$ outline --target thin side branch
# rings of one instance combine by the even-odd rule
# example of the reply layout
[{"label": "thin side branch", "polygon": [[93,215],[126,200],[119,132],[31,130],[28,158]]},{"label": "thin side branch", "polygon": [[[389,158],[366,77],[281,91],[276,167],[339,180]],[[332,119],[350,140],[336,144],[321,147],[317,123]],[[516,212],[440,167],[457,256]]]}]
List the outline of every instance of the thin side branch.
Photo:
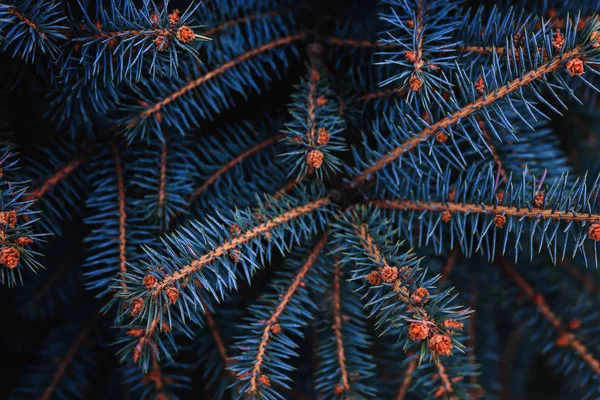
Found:
[{"label": "thin side branch", "polygon": [[119,258],[120,262],[119,266],[121,273],[121,285],[125,293],[127,290],[127,285],[124,277],[127,270],[126,241],[126,235],[127,227],[126,223],[127,219],[126,204],[126,198],[124,176],[120,158],[116,146],[113,146],[112,150],[113,152],[113,158],[115,165],[118,192],[119,214]]},{"label": "thin side branch", "polygon": [[49,386],[48,386],[40,397],[40,400],[50,400],[56,388],[76,354],[83,345],[99,316],[97,313],[84,327],[70,347],[65,355],[58,363],[55,373]]},{"label": "thin side branch", "polygon": [[157,217],[161,217],[164,209],[164,205],[166,196],[166,190],[165,192],[166,184],[166,179],[168,151],[166,141],[166,139],[162,144],[160,164],[160,178],[159,189]]},{"label": "thin side branch", "polygon": [[258,389],[258,383],[261,373],[261,367],[265,359],[268,344],[271,337],[271,333],[273,328],[300,286],[303,280],[316,261],[319,255],[325,246],[328,237],[325,233],[312,250],[305,263],[299,271],[294,280],[281,299],[275,310],[265,325],[252,371],[250,381],[249,393],[257,393]]},{"label": "thin side branch", "polygon": [[348,374],[346,363],[345,351],[343,342],[342,329],[341,299],[340,280],[341,273],[339,265],[338,263],[334,272],[333,291],[333,317],[334,323],[332,327],[334,332],[337,349],[337,356],[341,374],[342,381],[342,385],[344,392],[348,392],[350,389]]},{"label": "thin side branch", "polygon": [[565,345],[573,349],[596,375],[600,376],[600,363],[581,341],[571,332],[567,331],[563,326],[560,318],[548,305],[542,295],[538,294],[528,282],[515,269],[504,257],[497,257],[495,262],[522,292],[536,307],[544,318],[547,320],[557,333],[557,339],[563,339]]},{"label": "thin side branch", "polygon": [[398,389],[395,400],[403,400],[405,399],[411,384],[412,380],[412,375],[416,368],[418,359],[416,356],[410,362],[404,374],[404,377],[401,385]]},{"label": "thin side branch", "polygon": [[44,196],[45,194],[59,183],[65,179],[81,165],[86,157],[82,155],[77,156],[55,172],[53,175],[48,178],[39,186],[26,195],[25,198],[26,201],[31,200],[37,200]]},{"label": "thin side branch", "polygon": [[408,200],[374,200],[369,203],[377,207],[385,209],[408,210],[420,211],[443,212],[447,211],[465,214],[478,214],[495,215],[500,214],[509,217],[514,217],[534,219],[548,219],[566,221],[587,221],[587,222],[600,220],[600,214],[592,214],[568,212],[562,212],[551,209],[522,208],[499,205],[493,205],[447,202],[424,202]]},{"label": "thin side branch", "polygon": [[227,255],[239,246],[246,243],[255,238],[269,232],[280,225],[324,207],[331,203],[330,198],[323,198],[295,208],[288,211],[251,229],[224,243],[195,260],[189,265],[184,266],[178,271],[166,276],[156,285],[151,293],[154,296],[159,295],[167,286],[185,278],[205,267],[206,265],[222,256]]},{"label": "thin side branch", "polygon": [[[286,134],[279,134],[262,142],[257,144],[254,146],[249,148],[225,164],[220,168],[197,189],[194,192],[189,198],[186,203],[186,209],[213,184],[224,174],[252,155],[278,142],[286,136]],[[170,223],[171,223],[180,215],[179,211],[172,216]]]},{"label": "thin side branch", "polygon": [[172,94],[148,108],[142,112],[128,123],[128,128],[132,127],[142,119],[146,119],[160,111],[160,110],[188,92],[223,74],[229,70],[246,61],[261,54],[271,50],[302,39],[306,37],[306,32],[301,32],[296,34],[278,39],[274,41],[265,44],[249,51],[237,57],[196,79],[191,81]]},{"label": "thin side branch", "polygon": [[46,40],[47,38],[46,34],[40,30],[38,26],[32,21],[22,14],[16,7],[13,6],[8,8],[8,13],[13,15],[19,20],[23,22],[39,34],[42,39]]},{"label": "thin side branch", "polygon": [[528,85],[537,79],[541,79],[547,74],[556,71],[562,66],[563,62],[567,60],[580,52],[580,48],[576,47],[575,49],[568,51],[557,57],[548,63],[526,73],[520,77],[495,90],[484,95],[476,101],[468,104],[459,110],[424,129],[415,136],[407,140],[399,146],[389,152],[389,154],[380,158],[371,166],[367,168],[354,178],[350,183],[350,187],[358,187],[374,174],[401,157],[405,153],[414,149],[422,142],[433,136],[437,133],[453,125],[475,113],[484,107],[489,105],[511,93],[519,90],[523,87]]},{"label": "thin side branch", "polygon": [[243,24],[257,20],[263,18],[267,18],[279,16],[287,13],[291,12],[291,8],[280,10],[275,10],[270,12],[264,13],[259,13],[227,21],[202,33],[202,36],[209,36],[219,32],[227,28]]}]

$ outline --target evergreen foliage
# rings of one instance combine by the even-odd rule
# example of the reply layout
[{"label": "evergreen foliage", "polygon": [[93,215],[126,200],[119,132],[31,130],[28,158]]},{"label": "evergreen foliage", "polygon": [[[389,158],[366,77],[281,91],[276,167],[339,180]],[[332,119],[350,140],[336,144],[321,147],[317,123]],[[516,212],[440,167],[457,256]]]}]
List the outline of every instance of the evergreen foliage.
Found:
[{"label": "evergreen foliage", "polygon": [[85,399],[414,399],[600,399],[600,276],[598,271],[600,234],[600,134],[597,128],[600,52],[600,1],[502,1],[494,3],[461,0],[302,1],[298,0],[0,0],[0,301],[3,307],[0,347],[9,372],[3,372],[0,395],[8,398]]}]

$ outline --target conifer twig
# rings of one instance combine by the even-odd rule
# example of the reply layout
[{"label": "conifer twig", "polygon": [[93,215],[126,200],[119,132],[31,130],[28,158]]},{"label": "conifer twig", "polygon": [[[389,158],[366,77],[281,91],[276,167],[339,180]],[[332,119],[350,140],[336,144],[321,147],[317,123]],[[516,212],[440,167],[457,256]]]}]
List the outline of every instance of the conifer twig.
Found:
[{"label": "conifer twig", "polygon": [[34,200],[38,200],[59,183],[65,179],[79,167],[84,162],[88,155],[87,153],[85,154],[79,154],[56,171],[53,175],[49,177],[40,185],[24,196],[24,201]]},{"label": "conifer twig", "polygon": [[84,344],[90,332],[99,318],[100,318],[100,314],[95,314],[85,325],[73,343],[71,344],[63,358],[59,360],[57,367],[51,382],[46,388],[40,397],[40,400],[50,400],[55,392],[56,388],[76,354]]},{"label": "conifer twig", "polygon": [[403,379],[401,384],[396,394],[395,400],[403,400],[405,399],[411,384],[412,380],[412,376],[417,366],[418,357],[414,357],[410,362],[406,370],[405,370]]},{"label": "conifer twig", "polygon": [[131,120],[127,125],[128,129],[134,126],[142,119],[146,119],[155,114],[159,113],[161,109],[165,107],[188,92],[200,86],[240,64],[260,54],[305,38],[307,34],[306,32],[300,32],[286,37],[280,38],[253,49],[229,61],[200,77],[191,81],[172,94],[152,105]]},{"label": "conifer twig", "polygon": [[448,116],[429,126],[391,151],[386,155],[376,160],[374,164],[364,170],[350,181],[349,187],[357,187],[361,185],[375,173],[379,171],[398,159],[405,153],[413,150],[422,142],[433,136],[437,133],[465,119],[471,115],[477,112],[482,108],[489,105],[511,93],[517,91],[533,82],[537,79],[541,79],[547,74],[558,70],[562,65],[564,61],[568,60],[581,52],[580,46],[565,52],[548,63],[526,73],[499,88],[484,95],[477,100],[464,106],[459,110]]},{"label": "conifer twig", "polygon": [[284,311],[307,274],[316,261],[319,255],[323,249],[327,241],[327,235],[323,234],[321,238],[317,243],[310,253],[305,263],[301,268],[274,311],[266,322],[258,349],[255,362],[251,372],[249,393],[258,393],[258,383],[261,376],[261,367],[263,362],[266,357],[267,347],[274,327],[277,323],[279,318]]},{"label": "conifer twig", "polygon": [[201,35],[207,37],[213,35],[227,28],[240,25],[257,20],[263,18],[268,18],[275,17],[283,15],[292,11],[292,7],[280,10],[275,10],[268,12],[255,14],[242,17],[224,22],[218,25],[203,32]]},{"label": "conifer twig", "polygon": [[561,347],[566,346],[571,347],[597,376],[600,376],[600,362],[590,351],[581,340],[576,337],[572,332],[568,332],[562,324],[560,317],[552,310],[546,302],[543,296],[535,291],[531,285],[515,269],[504,257],[498,256],[495,262],[510,279],[532,303],[555,330],[557,334],[556,344]]},{"label": "conifer twig", "polygon": [[310,213],[331,203],[331,199],[327,198],[322,198],[290,210],[274,218],[262,223],[232,239],[229,241],[221,244],[199,258],[184,266],[178,271],[165,276],[155,285],[150,293],[154,296],[158,295],[169,285],[177,281],[179,281],[200,270],[210,263],[218,258],[228,254],[240,245],[245,243],[268,232],[272,229],[282,224],[306,214]]},{"label": "conifer twig", "polygon": [[127,286],[124,275],[127,271],[127,253],[126,255],[127,241],[126,236],[127,226],[126,195],[125,190],[124,174],[119,155],[116,145],[113,145],[112,150],[113,156],[113,160],[115,164],[116,178],[118,194],[119,226],[119,235],[118,239],[119,243],[119,258],[120,262],[119,267],[121,274],[121,285],[125,293],[127,290]]},{"label": "conifer twig", "polygon": [[341,387],[346,394],[350,389],[347,366],[346,368],[346,359],[342,333],[342,329],[341,300],[340,278],[341,274],[339,263],[336,263],[333,279],[333,317],[334,323],[332,327],[334,332],[337,349],[337,355],[342,382]]},{"label": "conifer twig", "polygon": [[547,219],[565,221],[582,221],[592,222],[600,220],[600,214],[576,213],[569,211],[562,212],[554,209],[520,208],[514,206],[492,205],[449,202],[441,202],[433,201],[427,202],[408,200],[373,200],[369,203],[377,207],[385,209],[409,210],[438,212],[442,213],[447,211],[451,213],[455,212],[463,214],[477,214],[494,215],[501,214],[507,217],[523,217],[531,219]]},{"label": "conifer twig", "polygon": [[[265,140],[247,149],[236,157],[226,163],[212,174],[205,182],[191,194],[186,203],[185,209],[189,208],[194,201],[200,196],[225,173],[252,155],[278,142],[286,136],[285,134],[280,134]],[[173,223],[181,213],[180,210],[171,217],[169,225]]]}]

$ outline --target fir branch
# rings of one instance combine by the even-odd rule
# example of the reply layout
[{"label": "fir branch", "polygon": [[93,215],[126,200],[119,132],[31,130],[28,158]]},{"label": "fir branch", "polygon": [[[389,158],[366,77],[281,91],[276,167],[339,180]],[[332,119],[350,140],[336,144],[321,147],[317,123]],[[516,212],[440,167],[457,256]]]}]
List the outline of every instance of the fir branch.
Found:
[{"label": "fir branch", "polygon": [[79,334],[59,361],[56,366],[55,371],[50,383],[44,390],[40,397],[43,400],[50,400],[54,395],[58,385],[63,378],[67,370],[72,363],[75,356],[85,344],[86,340],[88,340],[92,330],[100,318],[100,314],[94,314],[90,320],[85,324]]},{"label": "fir branch", "polygon": [[63,181],[84,163],[87,158],[87,153],[81,153],[83,154],[78,154],[72,159],[58,169],[35,188],[26,195],[26,200],[31,200],[35,201],[41,198],[61,182]]},{"label": "fir branch", "polygon": [[152,1],[138,6],[133,3],[112,1],[100,5],[93,11],[88,9],[83,4],[79,4],[81,14],[80,23],[71,25],[70,46],[64,46],[59,62],[67,79],[71,77],[84,78],[87,84],[93,87],[100,83],[104,86],[106,80],[116,85],[123,81],[138,82],[146,75],[152,78],[159,76],[176,76],[178,72],[179,58],[183,52],[198,60],[198,53],[193,42],[197,39],[208,40],[208,38],[198,35],[190,24],[191,16],[199,6],[200,2],[193,2],[181,15],[178,9],[169,14],[166,6],[160,11]]},{"label": "fir branch", "polygon": [[241,55],[212,70],[204,75],[193,80],[173,93],[154,104],[148,105],[145,110],[130,120],[126,125],[128,129],[132,128],[142,120],[158,115],[163,108],[166,107],[188,92],[197,88],[240,64],[253,58],[261,54],[285,45],[304,39],[306,36],[306,32],[300,32],[289,36],[280,38],[268,43],[264,44]]},{"label": "fir branch", "polygon": [[369,93],[364,94],[360,96],[360,100],[366,102],[376,100],[380,98],[391,97],[391,96],[396,97],[405,97],[408,91],[406,88],[398,89],[392,88],[390,89],[380,90]]},{"label": "fir branch", "polygon": [[[212,337],[217,347],[219,354],[225,365],[227,365],[230,363],[230,359],[228,355],[227,349],[219,331],[217,324],[213,315],[206,305],[203,305],[204,312],[206,319],[207,327],[210,331]],[[234,372],[226,367],[225,371],[232,382],[235,382],[236,376]]]},{"label": "fir branch", "polygon": [[404,377],[403,375],[402,384],[398,388],[395,399],[398,400],[404,400],[408,392],[413,378],[413,374],[416,370],[418,359],[417,357],[412,357],[412,358],[404,372]]},{"label": "fir branch", "polygon": [[86,202],[89,209],[93,211],[84,221],[92,230],[83,241],[89,245],[89,249],[84,266],[84,274],[87,288],[91,290],[99,290],[98,296],[107,296],[113,293],[112,287],[113,280],[118,280],[120,290],[127,294],[129,289],[125,277],[129,270],[128,264],[136,261],[140,256],[139,246],[143,243],[149,244],[149,240],[145,237],[144,233],[149,232],[150,228],[144,225],[139,215],[140,210],[134,208],[135,201],[132,196],[128,169],[129,164],[127,157],[131,154],[114,144],[110,148],[97,154],[92,160],[91,165],[93,172],[90,177],[93,185],[91,193]]},{"label": "fir branch", "polygon": [[463,346],[451,335],[462,329],[463,324],[459,321],[467,317],[469,311],[450,305],[449,290],[435,294],[433,285],[440,277],[427,278],[427,272],[419,266],[420,260],[415,259],[410,252],[400,253],[401,242],[391,246],[386,243],[381,235],[382,216],[376,210],[363,207],[357,207],[336,224],[336,243],[340,244],[344,250],[344,261],[356,265],[352,279],[360,282],[365,294],[366,304],[371,310],[370,317],[376,317],[375,326],[383,330],[384,334],[397,335],[405,350],[415,344],[421,344],[421,355],[436,359],[440,356],[450,356],[454,345]]},{"label": "fir branch", "polygon": [[[256,356],[255,362],[251,372],[248,393],[257,395],[259,388],[259,380],[261,376],[261,368],[266,356],[265,356],[273,328],[278,322],[279,317],[284,313],[293,296],[300,286],[303,280],[311,268],[315,263],[319,255],[322,251],[327,241],[327,236],[325,233],[311,251],[306,261],[283,296],[268,320],[266,321]],[[261,382],[260,385],[268,386]]]},{"label": "fir branch", "polygon": [[222,22],[217,26],[211,28],[203,32],[201,36],[210,36],[215,34],[223,30],[234,26],[241,25],[260,19],[266,18],[270,18],[283,15],[288,13],[293,10],[290,8],[284,8],[286,9],[277,10],[245,16]]},{"label": "fir branch", "polygon": [[[201,186],[194,191],[186,201],[185,210],[212,185],[224,174],[241,163],[249,157],[258,152],[278,142],[285,137],[285,134],[279,134],[269,138],[247,149],[232,159],[226,162],[223,166],[218,169],[207,179],[203,182]],[[180,213],[176,213],[171,219],[171,223],[175,220]]]},{"label": "fir branch", "polygon": [[272,219],[258,225],[252,229],[227,242],[221,244],[214,249],[202,256],[192,261],[189,265],[185,265],[178,271],[170,275],[165,275],[153,288],[151,292],[151,296],[158,296],[166,287],[195,273],[201,270],[208,264],[218,258],[228,254],[233,250],[247,243],[251,240],[269,233],[275,228],[301,216],[322,208],[330,204],[331,200],[327,198],[323,198],[290,210]]},{"label": "fir branch", "polygon": [[127,285],[123,275],[127,273],[127,252],[126,254],[127,244],[126,234],[127,226],[127,221],[126,200],[125,191],[124,174],[119,155],[116,145],[113,144],[112,149],[112,153],[115,166],[117,188],[118,196],[119,228],[118,226],[119,236],[118,235],[119,248],[119,269],[122,275],[121,282],[124,291],[127,292]]},{"label": "fir branch", "polygon": [[493,143],[492,138],[486,126],[484,121],[480,118],[476,117],[478,123],[482,133],[482,135],[493,159],[497,169],[499,175],[502,179],[505,184],[508,183],[507,173]]},{"label": "fir branch", "polygon": [[460,248],[457,244],[452,250],[448,256],[445,263],[442,271],[442,275],[439,283],[445,283],[448,279],[450,274],[454,268],[456,264],[457,259],[460,253]]},{"label": "fir branch", "polygon": [[285,163],[289,165],[290,175],[297,174],[299,179],[314,172],[318,179],[324,179],[332,173],[340,170],[341,161],[336,154],[345,150],[344,140],[341,135],[345,128],[345,122],[340,115],[341,104],[336,100],[340,98],[333,89],[333,81],[319,59],[321,48],[313,45],[309,50],[310,65],[306,76],[296,88],[297,92],[292,95],[293,100],[290,106],[290,114],[292,119],[286,126],[287,140],[285,141],[290,150],[282,154]]},{"label": "fir branch", "polygon": [[357,48],[375,48],[379,49],[392,48],[397,48],[398,46],[397,44],[387,43],[382,43],[378,41],[355,40],[350,38],[333,37],[329,37],[325,40],[328,44],[332,44],[338,46],[347,46]]},{"label": "fir branch", "polygon": [[13,15],[19,20],[23,22],[39,34],[42,38],[42,39],[46,40],[47,38],[46,34],[40,30],[36,24],[32,21],[19,12],[17,8],[13,6],[9,6],[7,12],[8,14]]},{"label": "fir branch", "polygon": [[58,52],[58,44],[66,38],[63,34],[65,17],[60,10],[60,2],[53,0],[38,2],[31,0],[15,0],[10,4],[0,3],[0,42],[2,46],[0,50],[5,51],[12,51],[12,57],[19,56],[27,62],[35,62],[40,53],[55,58]]},{"label": "fir branch", "polygon": [[167,168],[167,146],[166,141],[161,144],[160,170],[160,176],[158,192],[158,202],[157,217],[159,218],[163,216],[164,210],[165,199],[166,195],[165,191],[167,178],[166,174]]},{"label": "fir branch", "polygon": [[436,391],[434,395],[435,399],[443,396],[447,397],[454,392],[454,383],[465,378],[462,377],[456,377],[450,378],[446,369],[443,363],[438,359],[435,364],[438,372],[438,377],[440,378],[441,384]]},{"label": "fir branch", "polygon": [[0,281],[2,285],[14,286],[18,280],[22,282],[22,267],[26,267],[33,272],[43,267],[35,258],[41,254],[29,248],[31,244],[42,242],[45,233],[35,232],[33,228],[38,228],[35,217],[37,213],[31,210],[32,201],[27,199],[26,190],[29,182],[18,178],[20,165],[15,147],[10,143],[3,141],[0,144],[0,184],[3,188],[0,192]]},{"label": "fir branch", "polygon": [[146,376],[146,378],[152,381],[154,385],[155,389],[158,394],[157,398],[162,394],[165,384],[164,378],[161,369],[160,365],[158,361],[158,358],[155,352],[152,352],[152,370]]},{"label": "fir branch", "polygon": [[569,346],[596,375],[600,377],[600,363],[583,342],[574,334],[565,330],[560,318],[547,304],[543,296],[537,293],[533,288],[515,269],[505,258],[500,256],[494,261],[510,279],[539,311],[541,314],[555,330],[557,335],[557,344],[559,340],[566,346]]},{"label": "fir branch", "polygon": [[341,273],[339,267],[339,263],[337,263],[333,278],[333,315],[334,323],[332,327],[334,332],[337,349],[337,357],[340,369],[342,383],[341,386],[344,392],[349,392],[350,388],[348,373],[346,366],[346,359],[342,334],[341,298],[340,297],[340,279]]},{"label": "fir branch", "polygon": [[[214,218],[208,219],[213,226],[192,221],[191,226],[166,237],[162,244],[167,249],[165,257],[149,247],[145,249],[148,259],[130,269],[127,275],[128,286],[132,289],[127,293],[117,292],[117,298],[123,299],[129,306],[126,313],[132,315],[134,323],[143,322],[147,330],[156,319],[163,321],[167,329],[186,329],[186,319],[203,325],[202,313],[194,311],[201,306],[200,299],[208,304],[213,301],[222,299],[228,291],[236,289],[239,277],[250,280],[255,271],[263,266],[275,247],[284,252],[293,244],[319,231],[326,223],[331,201],[317,184],[295,190],[295,197],[286,196],[276,201],[268,197],[258,209],[259,215],[249,209],[230,212],[221,216],[221,222]],[[124,357],[132,348],[128,347],[123,350]],[[265,238],[271,242],[267,245],[262,242]],[[150,360],[143,359],[142,366]],[[202,287],[196,285],[197,280]]]},{"label": "fir branch", "polygon": [[341,263],[334,258],[335,268],[332,274],[328,277],[330,281],[326,291],[329,295],[324,299],[316,325],[317,337],[316,373],[315,386],[319,399],[351,398],[360,396],[367,398],[375,397],[379,393],[375,379],[375,363],[368,351],[374,347],[366,325],[366,314],[355,290],[355,285],[348,280]]},{"label": "fir branch", "polygon": [[403,200],[374,200],[369,203],[376,207],[384,209],[401,210],[428,211],[439,213],[447,212],[454,213],[466,214],[503,215],[507,217],[512,217],[534,219],[539,220],[547,219],[559,221],[594,222],[600,220],[600,214],[568,212],[562,212],[554,208],[550,209],[512,206],[506,206],[498,204],[475,204],[451,202],[426,202]]},{"label": "fir branch", "polygon": [[199,158],[195,153],[196,143],[185,138],[176,139],[171,136],[165,135],[165,141],[152,144],[146,148],[136,149],[136,162],[132,167],[134,174],[132,182],[138,194],[131,205],[135,208],[144,211],[143,219],[153,225],[157,225],[160,231],[164,231],[179,213],[183,212],[186,206],[186,199],[192,191],[192,185],[198,174],[196,168]]},{"label": "fir branch", "polygon": [[495,90],[487,93],[477,100],[464,106],[459,110],[424,129],[413,137],[390,151],[388,155],[381,157],[370,166],[362,171],[349,182],[349,187],[357,187],[363,184],[377,172],[398,159],[404,154],[414,149],[422,142],[475,113],[479,111],[483,108],[503,98],[509,94],[515,92],[550,73],[554,72],[563,66],[565,62],[580,54],[582,50],[578,45],[573,49],[565,52],[557,56],[547,63],[526,73]]}]

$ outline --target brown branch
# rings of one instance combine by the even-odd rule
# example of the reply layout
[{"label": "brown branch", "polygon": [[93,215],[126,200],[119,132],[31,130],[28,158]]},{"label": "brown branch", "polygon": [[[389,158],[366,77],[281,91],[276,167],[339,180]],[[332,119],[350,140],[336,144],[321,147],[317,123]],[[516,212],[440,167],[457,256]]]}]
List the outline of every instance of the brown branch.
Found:
[{"label": "brown branch", "polygon": [[157,393],[161,393],[165,385],[165,380],[162,374],[158,360],[158,358],[155,352],[151,352],[152,366],[152,371],[145,377],[153,382],[156,389]]},{"label": "brown branch", "polygon": [[410,362],[404,374],[404,377],[401,385],[398,389],[396,395],[395,400],[404,400],[409,389],[412,379],[412,375],[415,370],[417,365],[418,357],[414,357]]},{"label": "brown branch", "polygon": [[459,245],[455,245],[455,246],[449,254],[445,264],[444,265],[442,272],[442,276],[440,280],[440,284],[446,282],[456,263],[458,256],[460,252],[460,248]]},{"label": "brown branch", "polygon": [[354,178],[350,183],[350,187],[356,187],[360,185],[374,174],[402,156],[405,153],[415,148],[422,142],[433,136],[437,133],[461,121],[480,110],[482,108],[493,103],[511,93],[516,91],[538,79],[542,78],[547,74],[555,71],[562,66],[562,63],[580,52],[580,48],[576,47],[575,49],[568,51],[557,57],[548,63],[526,73],[496,90],[490,92],[473,102],[468,104],[461,109],[424,129],[419,133],[399,146],[389,152],[389,154],[378,159],[375,164],[367,168]]},{"label": "brown branch", "polygon": [[353,39],[346,38],[332,37],[328,37],[326,40],[327,43],[339,46],[359,48],[375,48],[380,49],[393,48],[397,48],[400,46],[396,44],[385,44],[378,41],[357,40]]},{"label": "brown branch", "polygon": [[361,239],[364,247],[368,255],[372,257],[380,266],[384,267],[388,267],[389,265],[387,261],[383,255],[375,242],[373,238],[368,231],[368,226],[365,224],[361,224],[361,225],[356,232]]},{"label": "brown branch", "polygon": [[254,21],[260,18],[267,18],[279,16],[288,13],[293,9],[290,8],[280,10],[275,10],[270,12],[264,13],[259,13],[248,16],[243,17],[225,22],[202,33],[202,36],[209,36],[219,32],[229,27],[243,24],[245,23]]},{"label": "brown branch", "polygon": [[382,90],[364,94],[359,99],[366,102],[373,100],[381,98],[394,96],[401,97],[405,97],[408,92],[407,88],[405,87],[400,89],[394,88]]},{"label": "brown branch", "polygon": [[224,362],[225,367],[225,371],[228,376],[232,381],[236,381],[236,376],[234,371],[227,369],[227,367],[230,361],[227,353],[227,349],[225,344],[219,332],[216,322],[212,313],[205,304],[203,306],[205,313],[208,328],[209,328],[212,337],[217,346],[218,351],[220,355]]},{"label": "brown branch", "polygon": [[315,61],[314,57],[310,57],[311,67],[309,77],[309,89],[307,97],[307,112],[308,116],[307,121],[307,126],[309,130],[307,133],[308,142],[309,146],[313,146],[316,139],[315,129],[316,125],[315,120],[316,116],[316,112],[315,110],[317,107],[315,103],[315,99],[317,86],[317,79],[313,79],[313,77],[316,73],[318,76],[318,72],[315,66]]},{"label": "brown branch", "polygon": [[288,211],[251,229],[228,241],[223,243],[213,250],[209,251],[198,259],[192,261],[190,265],[183,266],[180,270],[168,275],[164,276],[162,280],[155,285],[150,295],[155,296],[159,295],[168,285],[185,278],[194,273],[199,271],[211,262],[235,249],[240,245],[269,232],[280,225],[324,207],[331,203],[330,198],[322,198],[315,201],[299,206]]},{"label": "brown branch", "polygon": [[600,376],[600,363],[581,341],[571,332],[568,332],[562,324],[560,318],[549,306],[542,295],[537,293],[529,283],[515,269],[504,257],[500,256],[496,258],[495,264],[499,266],[502,270],[513,282],[538,310],[543,317],[547,320],[557,333],[557,339],[564,339],[564,345],[572,348],[581,358],[595,374]]},{"label": "brown branch", "polygon": [[345,351],[343,342],[342,329],[342,323],[341,303],[340,292],[340,278],[341,272],[338,264],[336,264],[333,283],[333,317],[334,323],[332,327],[334,332],[337,349],[337,355],[342,381],[342,387],[345,392],[349,392],[350,388],[348,373],[346,365]]},{"label": "brown branch", "polygon": [[[252,155],[279,141],[284,138],[287,134],[279,134],[253,146],[247,149],[231,160],[226,163],[216,171],[197,189],[194,192],[188,199],[184,208],[186,209],[201,195],[225,173]],[[177,212],[172,216],[170,223],[172,223],[182,212]]]},{"label": "brown branch", "polygon": [[48,178],[39,186],[24,196],[24,201],[37,200],[42,197],[50,190],[63,180],[79,167],[82,164],[86,157],[86,155],[78,155],[66,164],[56,171],[53,175]]},{"label": "brown branch", "polygon": [[12,6],[9,6],[7,12],[12,15],[13,15],[18,19],[23,22],[39,34],[42,38],[42,39],[46,40],[47,38],[46,34],[40,30],[38,26],[32,21],[19,12],[19,11],[16,7]]},{"label": "brown branch", "polygon": [[301,268],[279,303],[267,322],[266,322],[258,349],[255,362],[251,373],[249,393],[258,393],[258,383],[261,371],[261,367],[265,358],[267,346],[271,337],[271,333],[273,328],[300,286],[303,280],[316,261],[319,255],[325,246],[328,236],[324,233],[322,237],[312,250],[303,266]]},{"label": "brown branch", "polygon": [[250,59],[268,51],[302,39],[306,37],[306,32],[302,32],[275,40],[253,49],[223,64],[215,69],[196,79],[191,81],[175,92],[145,110],[127,124],[128,129],[132,127],[142,119],[146,119],[154,114],[158,113],[161,109],[185,94],[190,91],[221,75],[240,64]]},{"label": "brown branch", "polygon": [[492,138],[482,118],[476,117],[476,119],[481,130],[483,137],[489,148],[495,164],[498,170],[498,172],[504,183],[507,184],[508,182],[508,177],[501,160],[497,153],[497,151],[493,143]]},{"label": "brown branch", "polygon": [[417,13],[416,17],[417,21],[417,29],[416,36],[418,39],[414,63],[415,71],[416,72],[420,71],[424,64],[423,57],[423,22],[425,15],[425,8],[423,2],[423,0],[419,0],[417,4]]},{"label": "brown branch", "polygon": [[[289,181],[279,189],[275,193],[272,197],[273,201],[281,198],[299,184],[302,180],[302,177],[297,179],[293,179]],[[265,209],[269,209],[273,203],[272,201],[265,201],[262,205]],[[259,211],[255,211],[252,216],[260,220],[261,217]]]},{"label": "brown branch", "polygon": [[[378,41],[357,40],[349,38],[333,37],[327,37],[327,43],[338,46],[360,48],[385,49],[397,49],[402,47],[401,45],[394,43],[385,43]],[[482,46],[473,46],[467,45],[465,46],[457,46],[454,50],[460,53],[469,53],[490,54],[494,51],[500,55],[504,54],[505,49],[504,47]],[[421,51],[421,53],[418,59],[422,57],[422,41],[417,47],[417,51]]]},{"label": "brown branch", "polygon": [[[383,269],[390,266],[388,262],[376,243],[374,239],[369,232],[367,224],[362,223],[355,232],[360,239],[367,254]],[[437,331],[439,329],[439,324],[432,320],[427,311],[427,310],[420,305],[416,304],[410,299],[410,295],[406,286],[402,284],[401,280],[399,278],[400,286],[398,292],[397,299],[405,303],[409,313],[410,313],[414,316],[419,316],[429,324],[433,325]]]},{"label": "brown branch", "polygon": [[488,54],[492,54],[494,51],[498,55],[503,55],[505,51],[505,47],[485,46],[459,46],[457,49],[458,52],[463,53],[469,53]]},{"label": "brown branch", "polygon": [[280,198],[290,191],[299,184],[301,180],[299,179],[292,179],[279,189],[277,190],[273,196],[273,199],[278,199]]},{"label": "brown branch", "polygon": [[445,367],[441,361],[437,360],[435,364],[438,370],[438,375],[442,383],[440,387],[439,387],[434,395],[435,398],[438,398],[444,395],[454,392],[453,382],[458,381],[463,379],[463,377],[456,377],[451,379],[446,371]]},{"label": "brown branch", "polygon": [[165,189],[166,185],[166,179],[168,151],[166,141],[166,137],[165,140],[162,144],[160,164],[160,178],[158,198],[158,205],[157,216],[161,217],[164,210],[164,206],[166,195]]},{"label": "brown branch", "polygon": [[77,352],[84,343],[90,331],[100,316],[96,313],[93,318],[88,322],[72,344],[65,355],[59,362],[55,373],[49,386],[48,386],[40,397],[40,400],[50,400],[57,386],[64,375],[73,358]]},{"label": "brown branch", "polygon": [[[153,338],[160,323],[162,319],[162,314],[159,314],[150,321],[150,325],[145,330],[138,328],[132,329],[126,333],[129,335],[139,337],[138,343],[134,346],[133,351],[133,362],[136,363],[141,355],[144,347],[148,345],[151,347],[151,353],[154,358],[158,353],[158,349],[155,343],[153,343]],[[162,326],[163,330],[168,327],[163,322]]]},{"label": "brown branch", "polygon": [[119,257],[120,263],[119,267],[121,272],[121,285],[123,289],[123,292],[127,292],[127,286],[125,278],[125,274],[127,270],[126,241],[126,233],[127,227],[126,222],[127,218],[126,205],[126,199],[124,178],[124,174],[118,152],[117,148],[114,144],[112,149],[116,175],[118,192],[119,214]]},{"label": "brown branch", "polygon": [[521,208],[508,206],[447,202],[423,202],[407,200],[374,200],[369,203],[379,208],[388,209],[441,212],[447,211],[460,213],[493,215],[500,214],[510,217],[525,217],[531,219],[548,219],[566,221],[595,221],[600,220],[600,214],[577,213],[568,211],[562,212],[549,209]]}]

